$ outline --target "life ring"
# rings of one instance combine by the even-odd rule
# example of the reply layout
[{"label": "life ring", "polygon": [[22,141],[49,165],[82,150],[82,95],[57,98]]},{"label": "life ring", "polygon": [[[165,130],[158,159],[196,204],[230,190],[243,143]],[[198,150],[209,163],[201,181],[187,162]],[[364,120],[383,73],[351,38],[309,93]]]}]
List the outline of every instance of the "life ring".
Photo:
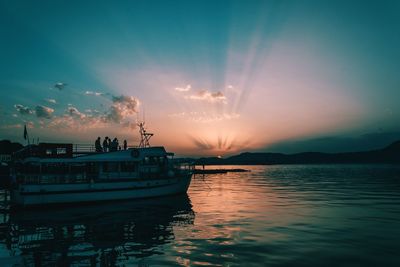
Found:
[{"label": "life ring", "polygon": [[133,149],[131,152],[131,156],[134,157],[139,157],[140,153],[138,149]]}]

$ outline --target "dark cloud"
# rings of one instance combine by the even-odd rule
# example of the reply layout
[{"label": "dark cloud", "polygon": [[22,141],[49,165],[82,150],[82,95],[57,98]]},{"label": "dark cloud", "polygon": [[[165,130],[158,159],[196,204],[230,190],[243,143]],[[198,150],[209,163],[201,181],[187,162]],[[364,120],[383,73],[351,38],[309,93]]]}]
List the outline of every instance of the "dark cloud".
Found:
[{"label": "dark cloud", "polygon": [[59,90],[63,90],[67,84],[62,82],[58,82],[54,84],[54,88],[55,88]]},{"label": "dark cloud", "polygon": [[139,100],[134,97],[121,95],[122,96],[112,96],[111,100],[112,102],[108,109],[104,112],[100,112],[96,110],[88,109],[82,112],[72,104],[69,104],[63,115],[59,116],[52,116],[54,110],[48,107],[42,106],[36,106],[36,115],[39,117],[51,119],[47,126],[49,127],[60,129],[75,129],[79,130],[91,128],[104,127],[106,124],[111,123],[119,124],[123,127],[127,127],[132,128],[136,127],[136,120],[132,115],[136,115],[139,104]]},{"label": "dark cloud", "polygon": [[54,111],[52,108],[40,105],[37,105],[35,108],[36,116],[40,118],[45,118],[49,119],[51,118]]},{"label": "dark cloud", "polygon": [[72,106],[69,106],[67,109],[67,114],[72,117],[82,119],[86,117],[87,116],[83,113],[82,113],[76,108]]},{"label": "dark cloud", "polygon": [[123,110],[124,111],[130,114],[138,113],[137,112],[137,111],[139,104],[139,100],[132,96],[119,95],[121,96],[112,96],[113,106],[120,106]]},{"label": "dark cloud", "polygon": [[26,106],[24,106],[20,104],[18,104],[14,105],[14,106],[19,113],[23,115],[28,115],[33,114],[33,110],[30,108]]},{"label": "dark cloud", "polygon": [[139,104],[139,100],[137,98],[130,96],[120,95],[122,96],[112,96],[112,100],[113,104],[112,105],[109,109],[104,116],[104,120],[107,122],[111,122],[120,123],[125,119],[130,116],[136,114],[138,111]]},{"label": "dark cloud", "polygon": [[111,106],[110,108],[105,115],[104,118],[106,122],[111,122],[120,123],[123,118],[124,118],[122,109],[117,106]]}]

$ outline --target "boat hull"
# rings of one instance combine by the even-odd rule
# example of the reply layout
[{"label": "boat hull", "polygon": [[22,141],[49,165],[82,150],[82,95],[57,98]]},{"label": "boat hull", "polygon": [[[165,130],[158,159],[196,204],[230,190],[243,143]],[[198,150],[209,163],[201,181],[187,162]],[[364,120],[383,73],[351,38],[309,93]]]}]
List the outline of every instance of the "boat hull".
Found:
[{"label": "boat hull", "polygon": [[184,193],[187,191],[191,181],[191,174],[186,174],[178,177],[171,178],[122,181],[107,181],[77,184],[59,184],[37,185],[21,185],[17,188],[11,191],[11,204],[14,206],[32,206],[41,205],[64,204],[105,201],[157,197]]}]

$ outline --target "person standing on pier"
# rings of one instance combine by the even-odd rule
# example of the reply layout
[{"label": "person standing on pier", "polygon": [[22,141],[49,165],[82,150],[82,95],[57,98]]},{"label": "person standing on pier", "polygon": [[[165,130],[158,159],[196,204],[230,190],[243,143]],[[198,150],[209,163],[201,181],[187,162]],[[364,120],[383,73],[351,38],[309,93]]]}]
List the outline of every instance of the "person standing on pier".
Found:
[{"label": "person standing on pier", "polygon": [[124,140],[123,144],[124,150],[127,150],[127,140]]}]

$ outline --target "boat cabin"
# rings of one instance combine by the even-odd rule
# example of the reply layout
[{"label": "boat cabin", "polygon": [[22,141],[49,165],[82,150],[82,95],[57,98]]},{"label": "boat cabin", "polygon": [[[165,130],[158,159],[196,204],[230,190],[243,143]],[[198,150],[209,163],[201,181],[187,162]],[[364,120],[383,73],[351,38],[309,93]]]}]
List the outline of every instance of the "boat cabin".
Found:
[{"label": "boat cabin", "polygon": [[[112,152],[96,153],[91,153],[79,156],[73,156],[72,144],[38,144],[25,147],[22,151],[18,151],[15,155],[15,172],[14,174],[18,184],[63,184],[97,182],[114,182],[124,180],[160,179],[172,176],[177,170],[182,169],[182,166],[174,166],[173,161],[174,153],[167,153],[163,147],[131,148],[127,150],[121,150]],[[185,168],[189,168],[188,164]]]}]

